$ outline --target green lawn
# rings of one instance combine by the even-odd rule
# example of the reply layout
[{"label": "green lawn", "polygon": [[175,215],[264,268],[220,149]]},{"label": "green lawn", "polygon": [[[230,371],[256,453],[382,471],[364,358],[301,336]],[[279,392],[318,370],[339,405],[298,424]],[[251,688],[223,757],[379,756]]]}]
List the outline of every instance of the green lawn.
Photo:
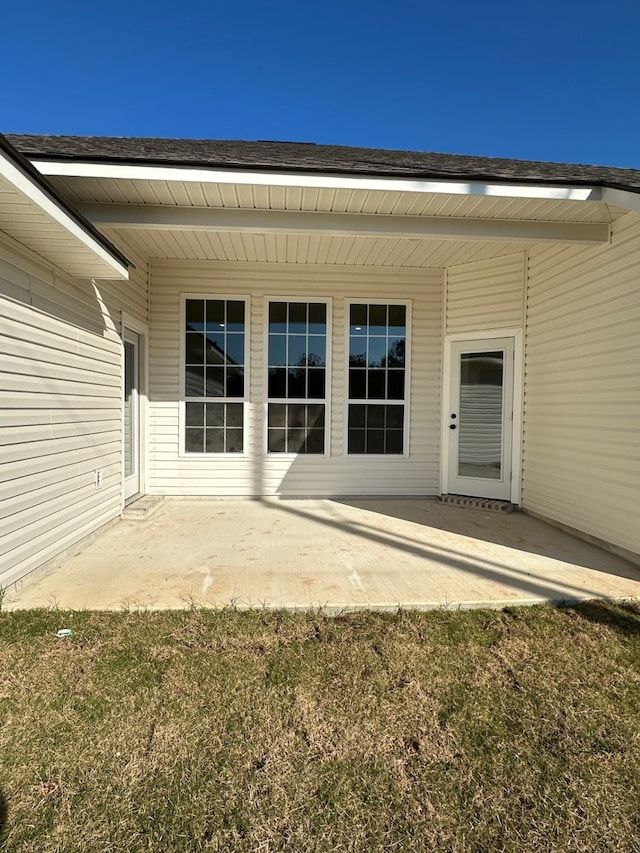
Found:
[{"label": "green lawn", "polygon": [[[640,851],[640,608],[594,602],[574,608],[535,607],[498,612],[360,613],[331,618],[313,614],[239,610],[117,614],[51,611],[0,612],[0,788],[4,802],[2,840],[7,851],[253,851],[518,851]],[[57,639],[57,628],[74,628],[72,638]]]}]

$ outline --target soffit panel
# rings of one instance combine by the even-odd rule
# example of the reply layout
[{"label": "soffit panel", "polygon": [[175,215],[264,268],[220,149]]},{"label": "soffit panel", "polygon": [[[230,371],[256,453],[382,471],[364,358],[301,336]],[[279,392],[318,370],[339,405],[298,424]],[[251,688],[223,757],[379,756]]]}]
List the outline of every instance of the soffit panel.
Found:
[{"label": "soffit panel", "polygon": [[106,236],[125,250],[151,258],[189,260],[245,261],[263,263],[285,263],[418,268],[442,268],[451,265],[492,258],[524,251],[527,245],[492,241],[420,240],[396,238],[380,238],[348,235],[343,237],[318,234],[304,234],[165,230],[104,228]]},{"label": "soffit panel", "polygon": [[485,219],[512,219],[564,222],[609,222],[626,212],[596,201],[576,201],[491,197],[373,190],[327,189],[236,184],[213,184],[105,178],[49,177],[50,181],[69,202],[122,203],[245,209],[306,211],[452,217],[469,217]]},{"label": "soffit panel", "polygon": [[81,278],[94,277],[110,279],[115,278],[113,266],[107,263],[65,227],[62,223],[57,221],[5,178],[0,177],[0,231],[72,276]]}]

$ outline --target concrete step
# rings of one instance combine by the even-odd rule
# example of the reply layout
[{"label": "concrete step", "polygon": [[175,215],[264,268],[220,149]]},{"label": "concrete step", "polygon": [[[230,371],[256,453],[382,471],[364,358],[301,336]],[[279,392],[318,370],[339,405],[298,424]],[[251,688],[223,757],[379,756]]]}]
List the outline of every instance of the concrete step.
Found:
[{"label": "concrete step", "polygon": [[130,503],[125,507],[122,513],[122,518],[126,520],[133,520],[142,521],[148,519],[164,502],[164,496],[157,496],[143,495]]}]

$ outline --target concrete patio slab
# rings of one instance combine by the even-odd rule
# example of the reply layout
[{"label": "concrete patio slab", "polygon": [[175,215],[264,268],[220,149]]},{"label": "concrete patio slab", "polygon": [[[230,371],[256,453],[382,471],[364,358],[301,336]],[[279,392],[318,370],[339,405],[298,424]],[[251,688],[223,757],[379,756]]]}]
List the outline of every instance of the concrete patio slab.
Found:
[{"label": "concrete patio slab", "polygon": [[522,513],[507,514],[443,505],[433,499],[413,500],[217,500],[168,499],[145,521],[121,519],[81,550],[6,592],[5,609],[56,606],[67,609],[182,608],[193,605],[253,607],[322,608],[329,612],[358,608],[439,608],[498,607],[547,601],[570,602],[592,598],[633,599],[640,598],[640,568]]}]

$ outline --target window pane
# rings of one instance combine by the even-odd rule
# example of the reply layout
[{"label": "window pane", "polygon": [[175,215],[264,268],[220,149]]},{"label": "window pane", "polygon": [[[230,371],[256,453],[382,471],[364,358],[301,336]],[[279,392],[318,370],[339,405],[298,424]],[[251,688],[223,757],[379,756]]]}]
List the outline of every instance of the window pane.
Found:
[{"label": "window pane", "polygon": [[238,333],[229,333],[226,337],[225,355],[227,363],[238,365],[244,365],[244,347],[245,341],[244,334]]},{"label": "window pane", "polygon": [[223,453],[225,449],[224,444],[224,429],[221,428],[206,429],[206,437],[205,448],[207,453]]},{"label": "window pane", "polygon": [[270,368],[268,378],[268,396],[272,398],[282,398],[286,397],[286,368]]},{"label": "window pane", "polygon": [[225,343],[224,332],[207,332],[206,337],[206,358],[207,364],[215,365],[222,364],[224,360]]},{"label": "window pane", "polygon": [[324,453],[324,429],[312,429],[307,432],[306,452],[310,454],[320,454]]},{"label": "window pane", "polygon": [[296,405],[295,403],[288,406],[288,427],[306,427],[306,406],[303,404]]},{"label": "window pane", "polygon": [[305,451],[306,429],[291,428],[287,430],[287,452],[292,453],[301,453]]},{"label": "window pane", "polygon": [[368,399],[384,399],[386,395],[385,390],[385,379],[386,371],[382,369],[372,369],[367,371],[368,381]]},{"label": "window pane", "polygon": [[389,430],[386,434],[386,443],[385,452],[388,454],[403,454],[403,432],[400,430]]},{"label": "window pane", "polygon": [[357,336],[365,336],[367,333],[367,310],[368,306],[364,304],[354,304],[350,306],[350,334]]},{"label": "window pane", "polygon": [[368,343],[368,365],[371,367],[384,367],[386,363],[387,351],[387,339],[384,337],[370,337]]},{"label": "window pane", "polygon": [[186,452],[204,452],[204,436],[205,430],[202,428],[187,428],[185,436],[185,448]]},{"label": "window pane", "polygon": [[286,429],[268,429],[268,448],[269,452],[276,453],[285,452],[286,446]]},{"label": "window pane", "polygon": [[223,300],[207,300],[206,305],[206,316],[207,330],[216,331],[214,330],[224,328],[225,324],[225,304]]},{"label": "window pane", "polygon": [[224,426],[225,416],[225,403],[206,403],[206,423],[207,427],[220,427]]},{"label": "window pane", "polygon": [[311,303],[309,306],[309,334],[324,333],[326,330],[326,309],[327,307],[325,303]]},{"label": "window pane", "polygon": [[306,398],[306,370],[303,368],[294,368],[287,371],[288,375],[287,396],[290,398]]},{"label": "window pane", "polygon": [[185,422],[187,426],[204,426],[204,403],[191,403],[187,402],[185,409]]},{"label": "window pane", "polygon": [[269,366],[282,367],[286,366],[286,336],[278,334],[269,334],[269,353],[268,358]]},{"label": "window pane", "polygon": [[307,340],[306,336],[300,335],[290,335],[288,339],[288,366],[304,366],[307,362]]},{"label": "window pane", "polygon": [[349,397],[352,399],[366,399],[366,371],[362,369],[350,368],[349,371]]},{"label": "window pane", "polygon": [[397,335],[404,335],[406,332],[406,306],[402,305],[389,305],[389,318],[390,334]]},{"label": "window pane", "polygon": [[204,359],[204,343],[203,334],[188,332],[186,335],[185,358],[186,364],[202,364]]},{"label": "window pane", "polygon": [[390,338],[388,342],[388,352],[386,365],[389,367],[405,367],[405,338]]},{"label": "window pane", "polygon": [[323,399],[325,396],[325,376],[326,372],[324,368],[310,368],[308,371],[308,389],[307,396],[311,399]]},{"label": "window pane", "polygon": [[384,428],[385,424],[385,414],[387,407],[382,405],[370,405],[366,407],[367,409],[367,428],[371,429],[374,428]]},{"label": "window pane", "polygon": [[308,339],[308,350],[307,364],[314,366],[325,366],[326,362],[326,337],[318,335],[310,335]]},{"label": "window pane", "polygon": [[353,366],[365,367],[367,358],[366,353],[367,346],[365,337],[358,337],[350,336],[349,365]]},{"label": "window pane", "polygon": [[242,404],[230,403],[226,405],[226,423],[227,427],[243,427],[244,407]]},{"label": "window pane", "polygon": [[185,386],[186,397],[201,397],[205,396],[204,391],[204,368],[187,365],[186,369]]},{"label": "window pane", "polygon": [[206,373],[206,387],[205,396],[210,397],[219,397],[224,396],[224,367],[208,367]]},{"label": "window pane", "polygon": [[367,406],[357,404],[349,406],[349,428],[364,427],[366,422],[365,419]]},{"label": "window pane", "polygon": [[286,427],[286,404],[269,404],[268,409],[268,424],[269,428],[276,427]]},{"label": "window pane", "polygon": [[365,451],[365,431],[358,429],[349,429],[348,434],[348,454],[363,454]]},{"label": "window pane", "polygon": [[233,429],[227,429],[226,436],[226,447],[225,449],[227,453],[243,453],[243,429]]},{"label": "window pane", "polygon": [[245,312],[245,303],[242,301],[234,301],[227,301],[227,332],[244,332]]},{"label": "window pane", "polygon": [[204,328],[204,300],[186,300],[186,324],[188,329],[201,330]]},{"label": "window pane", "polygon": [[226,368],[226,397],[244,397],[244,370],[241,368]]},{"label": "window pane", "polygon": [[386,335],[387,331],[387,305],[369,305],[369,327],[368,331],[370,335]]},{"label": "window pane", "polygon": [[325,410],[324,404],[318,405],[311,404],[307,406],[307,424],[308,428],[324,428]]},{"label": "window pane", "polygon": [[400,400],[404,399],[405,374],[404,370],[388,370],[388,399],[396,400]]},{"label": "window pane", "polygon": [[300,333],[306,334],[307,330],[307,303],[289,303],[289,315],[288,330],[289,334]]},{"label": "window pane", "polygon": [[287,303],[283,302],[271,302],[269,305],[269,333],[282,333],[286,332],[286,315]]},{"label": "window pane", "polygon": [[388,429],[398,429],[402,430],[404,425],[404,406],[395,405],[386,407],[386,425]]},{"label": "window pane", "polygon": [[385,434],[383,429],[376,429],[374,430],[367,430],[366,438],[367,448],[367,453],[372,454],[384,454],[384,440]]}]

